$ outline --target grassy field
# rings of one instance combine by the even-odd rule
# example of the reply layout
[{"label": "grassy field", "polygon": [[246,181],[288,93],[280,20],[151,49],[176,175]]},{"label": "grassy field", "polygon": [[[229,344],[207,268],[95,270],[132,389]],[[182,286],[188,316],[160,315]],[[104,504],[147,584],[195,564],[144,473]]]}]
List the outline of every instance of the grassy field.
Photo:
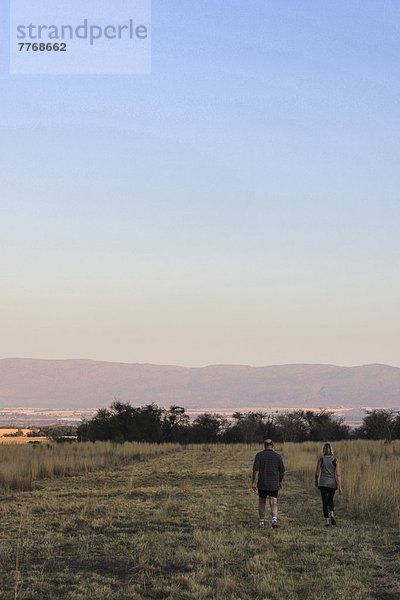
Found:
[{"label": "grassy field", "polygon": [[31,438],[23,437],[10,438],[6,437],[0,437],[0,444],[3,445],[26,445],[30,443],[32,444],[34,440],[37,442],[42,443],[46,443],[49,441],[48,438],[44,437]]},{"label": "grassy field", "polygon": [[[378,442],[338,443],[338,456],[342,458],[344,495],[337,500],[337,527],[325,528],[318,494],[312,478],[319,449],[315,444],[287,444],[282,450],[288,472],[279,499],[280,529],[257,530],[257,496],[249,490],[253,455],[260,448],[245,446],[155,446],[148,448],[103,445],[71,446],[66,453],[86,453],[86,468],[79,472],[82,461],[76,460],[77,474],[72,463],[65,472],[53,471],[33,479],[29,491],[4,491],[0,503],[0,600],[114,599],[119,600],[174,599],[255,599],[272,600],[309,599],[396,600],[400,599],[398,481],[399,443],[388,445]],[[30,465],[33,461],[53,463],[54,450],[42,448],[39,461],[38,448],[18,447],[20,464]],[[0,448],[0,474],[5,465],[4,453],[12,449],[7,446]],[[378,488],[382,502],[376,503]]]},{"label": "grassy field", "polygon": [[[0,444],[14,445],[17,444],[26,444],[31,443],[35,440],[41,443],[45,443],[49,440],[45,437],[30,438],[26,435],[32,430],[24,428],[0,428]],[[7,437],[8,434],[14,434],[18,431],[23,432],[23,436],[19,437]]]}]

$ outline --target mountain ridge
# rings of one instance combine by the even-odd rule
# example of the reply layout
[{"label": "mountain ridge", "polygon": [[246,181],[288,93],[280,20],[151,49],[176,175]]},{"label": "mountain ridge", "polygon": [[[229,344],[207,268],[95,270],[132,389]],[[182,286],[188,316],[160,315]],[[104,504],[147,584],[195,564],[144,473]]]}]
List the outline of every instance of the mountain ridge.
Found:
[{"label": "mountain ridge", "polygon": [[321,406],[321,408],[338,406],[349,407],[373,406],[377,407],[396,408],[400,406],[400,368],[378,363],[350,367],[327,364],[300,363],[262,366],[238,365],[208,365],[200,367],[184,367],[176,365],[157,365],[150,363],[126,363],[85,359],[51,359],[5,358],[0,360],[0,405],[6,407],[14,406],[64,408],[108,406],[115,398],[138,406],[153,402],[166,407],[176,403],[190,409],[201,407],[207,409],[251,407],[258,408]]}]

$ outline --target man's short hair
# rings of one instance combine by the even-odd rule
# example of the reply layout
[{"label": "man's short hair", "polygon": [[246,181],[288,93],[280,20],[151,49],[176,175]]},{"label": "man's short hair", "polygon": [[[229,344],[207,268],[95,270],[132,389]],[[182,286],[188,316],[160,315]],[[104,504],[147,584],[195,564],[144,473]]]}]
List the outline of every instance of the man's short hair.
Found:
[{"label": "man's short hair", "polygon": [[269,438],[265,440],[264,443],[265,448],[269,447],[273,447],[274,444],[273,443],[272,439],[269,439]]}]

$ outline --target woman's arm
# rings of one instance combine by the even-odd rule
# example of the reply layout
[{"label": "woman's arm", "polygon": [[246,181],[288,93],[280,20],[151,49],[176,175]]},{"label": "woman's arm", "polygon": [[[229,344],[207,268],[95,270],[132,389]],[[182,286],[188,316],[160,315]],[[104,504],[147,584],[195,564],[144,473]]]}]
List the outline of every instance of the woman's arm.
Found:
[{"label": "woman's arm", "polygon": [[319,476],[320,478],[321,466],[321,459],[319,458],[317,462],[315,474],[315,486],[318,486]]},{"label": "woman's arm", "polygon": [[338,485],[338,490],[339,494],[342,494],[342,492],[341,475],[340,464],[337,458],[336,461],[336,477]]}]

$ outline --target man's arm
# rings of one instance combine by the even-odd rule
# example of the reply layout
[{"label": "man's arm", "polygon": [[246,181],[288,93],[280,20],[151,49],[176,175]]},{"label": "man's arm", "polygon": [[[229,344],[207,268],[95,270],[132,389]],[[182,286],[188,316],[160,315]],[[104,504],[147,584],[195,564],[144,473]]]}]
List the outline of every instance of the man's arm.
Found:
[{"label": "man's arm", "polygon": [[252,485],[253,492],[257,490],[257,486],[259,474],[259,457],[260,456],[256,455],[253,465]]},{"label": "man's arm", "polygon": [[281,484],[283,480],[285,472],[285,469],[282,457],[280,457],[279,470],[279,483]]},{"label": "man's arm", "polygon": [[252,486],[252,490],[255,491],[257,490],[257,485],[258,481],[259,471],[253,469]]}]

